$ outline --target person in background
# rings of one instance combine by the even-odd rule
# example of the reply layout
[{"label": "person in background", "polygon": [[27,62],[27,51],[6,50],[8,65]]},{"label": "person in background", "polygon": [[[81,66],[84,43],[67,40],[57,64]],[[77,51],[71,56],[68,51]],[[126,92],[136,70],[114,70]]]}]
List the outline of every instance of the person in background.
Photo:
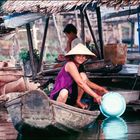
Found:
[{"label": "person in background", "polygon": [[[65,50],[66,54],[68,52],[75,46],[79,43],[82,43],[82,39],[81,41],[80,38],[77,37],[77,31],[76,27],[72,24],[67,24],[64,29],[63,31],[65,34],[67,38],[67,44]],[[59,62],[60,61],[64,61],[65,60],[65,56],[62,54],[61,53],[58,57]]]},{"label": "person in background", "polygon": [[113,30],[109,37],[107,43],[110,44],[118,44],[119,42],[119,41],[115,35],[114,34],[116,33],[113,33]]},{"label": "person in background", "polygon": [[[81,99],[84,93],[86,93],[93,97],[97,102],[99,105],[101,102],[101,96],[108,92],[106,89],[90,81],[86,75],[86,73],[80,72],[78,71],[80,65],[87,61],[89,57],[94,56],[96,55],[90,51],[87,47],[80,43],[79,43],[66,54],[65,56],[67,60],[67,61],[63,67],[62,67],[55,80],[55,82],[54,87],[50,93],[50,98],[59,102],[65,103],[71,105],[77,106],[84,109],[88,107],[88,105],[81,102]],[[74,83],[76,83],[78,88],[75,91],[73,87],[72,87]]]},{"label": "person in background", "polygon": [[66,35],[68,39],[67,42],[67,47],[65,49],[66,52],[68,52],[79,43],[82,43],[82,40],[81,39],[77,37],[77,31],[76,27],[72,24],[67,24],[63,31]]},{"label": "person in background", "polygon": [[[72,24],[67,24],[64,29],[63,31],[65,34],[67,38],[67,46],[66,44],[65,52],[67,53],[75,46],[79,43],[82,43],[82,41],[77,35],[77,28]],[[91,37],[90,35],[86,35],[85,42],[85,44],[88,48],[89,49],[95,53],[96,55],[97,53],[95,49],[93,51],[93,49],[90,45],[91,41]],[[65,56],[62,54],[61,53],[58,57],[58,61],[65,61]]]}]

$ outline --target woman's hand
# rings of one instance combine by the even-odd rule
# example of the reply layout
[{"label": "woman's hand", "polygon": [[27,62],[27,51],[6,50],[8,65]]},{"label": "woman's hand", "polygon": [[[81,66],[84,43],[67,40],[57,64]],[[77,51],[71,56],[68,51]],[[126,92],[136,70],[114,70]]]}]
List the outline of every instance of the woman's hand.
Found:
[{"label": "woman's hand", "polygon": [[65,61],[65,56],[63,54],[59,54],[58,58],[56,58],[60,61]]},{"label": "woman's hand", "polygon": [[108,91],[108,90],[102,87],[100,91],[101,94],[103,95],[107,93]]},{"label": "woman's hand", "polygon": [[100,106],[102,99],[102,97],[98,95],[95,99]]}]

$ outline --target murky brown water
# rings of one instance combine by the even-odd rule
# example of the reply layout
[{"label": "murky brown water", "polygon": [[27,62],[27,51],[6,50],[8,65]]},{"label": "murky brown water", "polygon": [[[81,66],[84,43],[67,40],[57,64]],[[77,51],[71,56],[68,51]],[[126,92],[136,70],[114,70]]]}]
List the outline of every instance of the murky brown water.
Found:
[{"label": "murky brown water", "polygon": [[81,134],[77,135],[68,136],[56,137],[39,137],[41,136],[31,137],[33,135],[27,136],[26,137],[19,134],[17,132],[14,128],[10,120],[10,118],[5,109],[1,108],[0,109],[0,140],[86,140],[105,139],[121,139],[125,140],[130,139],[140,139],[140,113],[139,111],[135,112],[134,111],[132,112],[128,111],[123,114],[120,118],[116,118],[108,119],[101,115],[96,121],[96,122],[90,125],[89,128],[82,132]]}]

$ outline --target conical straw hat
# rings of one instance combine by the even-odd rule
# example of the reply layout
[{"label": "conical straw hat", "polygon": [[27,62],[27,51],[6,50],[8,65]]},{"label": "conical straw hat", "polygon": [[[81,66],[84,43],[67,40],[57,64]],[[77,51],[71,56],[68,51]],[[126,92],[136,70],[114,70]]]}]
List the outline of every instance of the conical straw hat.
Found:
[{"label": "conical straw hat", "polygon": [[89,50],[86,46],[81,43],[78,44],[68,52],[65,56],[78,55],[84,55],[93,56],[97,56]]}]

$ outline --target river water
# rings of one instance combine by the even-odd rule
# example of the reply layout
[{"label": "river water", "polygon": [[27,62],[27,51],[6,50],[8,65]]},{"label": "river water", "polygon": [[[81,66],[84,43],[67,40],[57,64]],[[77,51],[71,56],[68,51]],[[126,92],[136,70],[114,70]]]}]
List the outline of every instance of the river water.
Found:
[{"label": "river water", "polygon": [[124,114],[121,117],[117,118],[106,118],[101,114],[97,119],[97,120],[81,133],[77,135],[74,134],[71,136],[52,137],[40,136],[32,137],[32,134],[29,135],[31,136],[23,136],[19,134],[18,133],[14,128],[11,122],[10,118],[11,117],[7,114],[6,109],[0,108],[0,140],[87,140],[106,139],[121,139],[125,140],[130,139],[128,140],[136,139],[140,139],[140,111],[131,111],[126,110]]}]

